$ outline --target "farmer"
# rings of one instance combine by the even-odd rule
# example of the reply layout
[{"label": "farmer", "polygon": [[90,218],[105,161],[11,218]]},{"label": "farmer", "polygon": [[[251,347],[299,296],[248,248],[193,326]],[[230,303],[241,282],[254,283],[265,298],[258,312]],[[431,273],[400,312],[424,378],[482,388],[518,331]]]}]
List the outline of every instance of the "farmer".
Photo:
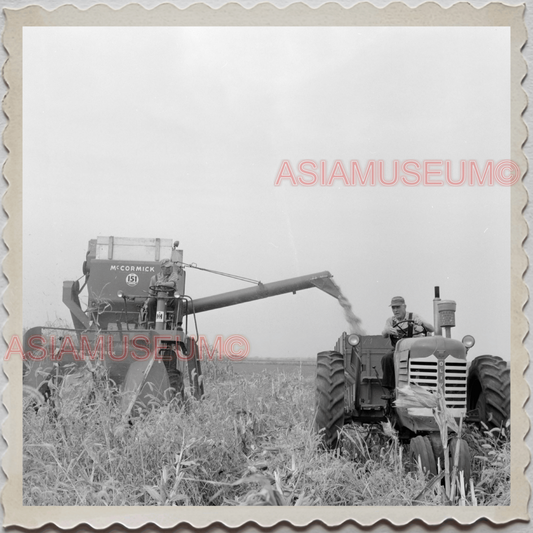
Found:
[{"label": "farmer", "polygon": [[390,306],[393,312],[393,316],[387,319],[385,326],[382,333],[383,337],[390,338],[393,349],[383,357],[381,362],[383,371],[382,386],[388,390],[388,394],[384,396],[384,399],[390,399],[395,388],[394,347],[400,338],[421,336],[434,331],[434,327],[416,314],[411,312],[407,312],[404,298],[400,296],[392,297]]},{"label": "farmer", "polygon": [[[177,287],[178,280],[178,276],[174,269],[174,265],[170,259],[163,259],[160,263],[161,271],[155,275],[151,277],[150,284],[150,297],[144,302],[144,307],[147,311],[147,320],[148,324],[155,322],[155,314],[157,302],[156,296],[159,294],[162,296],[174,296],[174,291]],[[162,291],[158,293],[151,287],[159,287],[157,286],[173,288],[174,290],[170,291]]]}]

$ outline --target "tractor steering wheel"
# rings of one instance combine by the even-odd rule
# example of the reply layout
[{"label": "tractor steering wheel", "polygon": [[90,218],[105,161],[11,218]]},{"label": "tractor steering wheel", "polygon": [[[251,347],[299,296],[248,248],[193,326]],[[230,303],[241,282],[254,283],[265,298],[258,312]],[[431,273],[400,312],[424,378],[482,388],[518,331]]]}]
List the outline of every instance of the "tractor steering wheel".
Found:
[{"label": "tractor steering wheel", "polygon": [[397,328],[401,333],[398,337],[399,339],[409,337],[408,331],[400,326],[400,324],[405,324],[409,325],[411,323],[423,329],[421,332],[415,332],[413,327],[413,331],[411,337],[415,335],[419,335],[423,333],[426,337],[428,332],[423,324],[416,324],[414,319],[404,319],[395,324],[393,327]]},{"label": "tractor steering wheel", "polygon": [[175,291],[176,289],[175,288],[170,286],[155,285],[153,286],[149,286],[149,290],[152,292],[156,293],[161,292],[165,292],[170,293]]}]

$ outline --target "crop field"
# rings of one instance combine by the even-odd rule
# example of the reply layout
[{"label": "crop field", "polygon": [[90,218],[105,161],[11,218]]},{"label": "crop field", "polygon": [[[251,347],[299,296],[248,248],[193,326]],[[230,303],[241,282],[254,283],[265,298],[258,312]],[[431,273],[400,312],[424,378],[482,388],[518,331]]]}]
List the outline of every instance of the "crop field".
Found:
[{"label": "crop field", "polygon": [[339,447],[326,451],[313,430],[315,410],[314,375],[305,364],[298,368],[266,365],[255,368],[209,360],[204,366],[205,398],[199,402],[189,397],[185,403],[175,399],[125,423],[118,406],[116,391],[111,388],[103,370],[87,374],[87,379],[73,391],[57,391],[53,399],[38,407],[28,398],[24,412],[23,501],[25,505],[193,505],[197,506],[238,505],[404,506],[419,505],[510,505],[510,448],[508,430],[490,432],[470,426],[463,426],[463,437],[468,443],[473,457],[471,482],[451,500],[447,500],[441,483],[430,478],[409,460],[409,444],[401,442],[388,424],[361,427],[348,424],[342,431]]},{"label": "crop field", "polygon": [[232,362],[230,370],[239,375],[249,375],[258,374],[265,372],[273,374],[282,373],[289,375],[300,375],[304,378],[314,379],[316,371],[316,359],[299,360],[289,359],[280,360],[276,359],[253,359],[249,358],[238,362]]}]

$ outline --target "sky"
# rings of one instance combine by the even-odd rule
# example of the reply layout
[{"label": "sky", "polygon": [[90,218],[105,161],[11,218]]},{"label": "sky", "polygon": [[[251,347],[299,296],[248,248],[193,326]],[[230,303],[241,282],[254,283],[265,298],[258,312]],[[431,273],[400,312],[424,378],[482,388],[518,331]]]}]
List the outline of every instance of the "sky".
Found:
[{"label": "sky", "polygon": [[[455,338],[472,333],[477,340],[468,357],[489,353],[510,359],[510,188],[499,186],[347,186],[337,179],[332,186],[291,186],[288,179],[274,186],[283,161],[289,161],[295,170],[301,160],[324,161],[329,172],[338,159],[349,169],[350,161],[383,161],[386,177],[391,178],[393,160],[450,160],[455,178],[459,176],[459,161],[495,162],[510,158],[510,48],[508,28],[493,27],[229,28],[24,27],[23,40],[23,260],[24,327],[71,319],[61,299],[63,281],[79,279],[89,240],[104,235],[179,239],[186,263],[268,282],[329,270],[369,334],[381,334],[392,296],[404,295],[409,309],[432,321],[433,286],[441,286],[441,297],[457,301]],[[314,358],[319,351],[330,349],[347,326],[339,302],[316,288],[197,315],[199,330],[208,339],[239,334],[249,339],[252,357]],[[249,286],[241,282],[194,270],[187,270],[187,295],[197,298]]]}]

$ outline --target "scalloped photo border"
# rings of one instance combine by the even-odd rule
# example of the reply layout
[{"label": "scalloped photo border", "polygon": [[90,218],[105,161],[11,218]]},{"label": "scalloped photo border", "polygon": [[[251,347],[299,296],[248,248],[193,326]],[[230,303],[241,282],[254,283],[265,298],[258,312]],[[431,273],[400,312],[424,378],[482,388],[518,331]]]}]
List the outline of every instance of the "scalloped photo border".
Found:
[{"label": "scalloped photo border", "polygon": [[[528,168],[522,148],[528,133],[521,116],[528,102],[521,83],[526,74],[526,64],[520,52],[526,41],[526,30],[523,19],[525,6],[509,6],[493,3],[479,9],[463,2],[446,9],[434,3],[426,3],[414,9],[398,2],[379,9],[366,2],[348,9],[331,3],[314,9],[302,4],[293,4],[282,10],[265,3],[248,10],[234,3],[215,9],[199,3],[182,10],[168,3],[149,10],[135,4],[116,10],[100,4],[83,11],[69,4],[50,12],[38,6],[31,6],[19,10],[5,9],[6,25],[3,42],[9,56],[3,71],[8,91],[2,107],[9,120],[3,139],[9,154],[3,172],[9,186],[2,203],[9,217],[3,236],[9,252],[2,266],[10,284],[3,299],[10,316],[2,331],[7,345],[13,337],[22,333],[22,33],[27,26],[264,26],[508,26],[511,34],[511,159],[519,165],[522,179]],[[4,370],[10,382],[2,398],[9,415],[2,430],[9,447],[1,463],[8,479],[1,495],[5,513],[4,525],[37,528],[49,524],[64,528],[71,528],[84,523],[98,529],[118,523],[128,528],[137,528],[147,524],[155,524],[165,529],[186,523],[200,529],[216,522],[233,528],[251,522],[267,528],[285,520],[300,528],[318,520],[331,527],[350,520],[366,527],[384,519],[395,525],[403,525],[417,519],[431,526],[451,519],[461,524],[472,524],[482,518],[498,524],[529,519],[527,507],[531,490],[524,474],[530,456],[524,438],[529,429],[529,421],[523,407],[530,393],[523,374],[528,364],[528,355],[522,343],[529,327],[522,311],[529,295],[522,278],[527,267],[527,258],[522,246],[528,231],[522,214],[527,202],[527,194],[521,180],[511,190],[511,279],[512,299],[511,342],[512,418],[511,505],[504,507],[172,507],[30,507],[22,505],[22,361],[15,357],[4,363]]]}]

